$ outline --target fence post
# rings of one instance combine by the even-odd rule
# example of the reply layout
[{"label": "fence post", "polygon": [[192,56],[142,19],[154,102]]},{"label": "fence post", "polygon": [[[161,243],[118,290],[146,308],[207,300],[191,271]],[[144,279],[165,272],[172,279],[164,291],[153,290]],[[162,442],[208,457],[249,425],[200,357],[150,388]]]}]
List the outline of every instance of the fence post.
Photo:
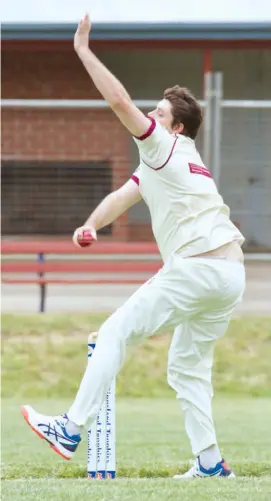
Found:
[{"label": "fence post", "polygon": [[204,114],[203,131],[204,135],[203,142],[203,159],[205,164],[208,169],[212,170],[211,160],[212,162],[211,148],[212,150],[212,79],[213,73],[209,72],[205,74],[204,83],[204,99],[206,104]]},{"label": "fence post", "polygon": [[[45,307],[46,289],[46,284],[44,283],[40,283],[40,305],[39,312],[42,313],[44,312]],[[44,253],[39,253],[37,258],[38,262],[39,263],[43,263],[45,262]],[[38,274],[39,278],[44,278],[44,272],[39,272]]]},{"label": "fence post", "polygon": [[214,75],[214,90],[213,88],[214,104],[213,129],[214,129],[213,140],[213,155],[212,172],[214,180],[218,189],[219,189],[220,174],[221,166],[221,146],[222,124],[222,105],[223,83],[223,77],[221,72],[216,72]]}]

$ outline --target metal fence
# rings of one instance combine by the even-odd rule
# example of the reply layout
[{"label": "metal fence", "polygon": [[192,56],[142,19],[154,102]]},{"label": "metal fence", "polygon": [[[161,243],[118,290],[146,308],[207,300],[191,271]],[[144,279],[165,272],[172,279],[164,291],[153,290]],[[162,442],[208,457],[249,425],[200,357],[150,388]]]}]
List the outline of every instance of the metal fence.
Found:
[{"label": "metal fence", "polygon": [[[240,228],[246,238],[246,248],[257,251],[266,252],[271,252],[271,101],[247,101],[223,100],[223,83],[222,74],[207,74],[204,100],[199,102],[204,109],[204,127],[197,141],[198,148],[202,155],[206,165],[211,169],[213,176],[226,203],[230,206],[232,219]],[[108,108],[107,102],[100,100],[25,100],[7,99],[2,101],[2,107],[8,108],[51,109],[101,109]],[[135,104],[142,109],[149,110],[156,106],[158,102],[151,100],[136,100]],[[140,219],[147,222],[149,217],[147,211],[141,211]]]},{"label": "metal fence", "polygon": [[226,202],[231,208],[232,219],[238,223],[246,237],[246,247],[251,248],[271,249],[271,103],[263,103],[235,102],[223,101],[222,106],[222,123],[220,183],[220,190]]},{"label": "metal fence", "polygon": [[[2,235],[53,235],[64,236],[72,233],[76,227],[80,226],[87,216],[111,190],[112,182],[112,171],[108,162],[88,162],[60,161],[56,162],[22,161],[2,161]],[[110,235],[112,231],[112,224],[100,230],[101,235]]]},{"label": "metal fence", "polygon": [[205,135],[205,160],[210,166],[217,185],[225,201],[231,207],[231,217],[244,234],[246,238],[245,248],[252,250],[271,251],[271,101],[223,100],[223,77],[221,73],[208,74],[206,78],[206,90],[209,118]]}]

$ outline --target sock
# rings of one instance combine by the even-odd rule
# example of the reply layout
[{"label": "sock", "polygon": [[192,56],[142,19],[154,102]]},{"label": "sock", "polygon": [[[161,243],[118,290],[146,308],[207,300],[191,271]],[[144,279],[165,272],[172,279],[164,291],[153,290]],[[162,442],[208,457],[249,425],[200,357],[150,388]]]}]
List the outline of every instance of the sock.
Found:
[{"label": "sock", "polygon": [[222,460],[220,452],[218,446],[215,444],[206,449],[200,453],[200,464],[206,469],[214,468],[218,462],[219,463]]},{"label": "sock", "polygon": [[67,432],[69,436],[78,435],[80,435],[82,430],[82,427],[78,425],[72,421],[68,419],[67,423],[65,426]]}]

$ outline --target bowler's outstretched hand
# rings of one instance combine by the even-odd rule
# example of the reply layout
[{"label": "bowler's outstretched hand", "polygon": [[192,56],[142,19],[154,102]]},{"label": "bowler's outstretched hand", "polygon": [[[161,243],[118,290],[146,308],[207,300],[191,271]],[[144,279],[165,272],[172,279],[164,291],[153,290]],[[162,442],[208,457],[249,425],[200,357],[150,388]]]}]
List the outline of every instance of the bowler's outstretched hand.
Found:
[{"label": "bowler's outstretched hand", "polygon": [[88,49],[89,43],[89,34],[91,30],[91,23],[90,18],[88,14],[85,14],[84,18],[82,19],[78,25],[77,30],[74,37],[74,48],[76,52],[78,52],[83,49]]}]

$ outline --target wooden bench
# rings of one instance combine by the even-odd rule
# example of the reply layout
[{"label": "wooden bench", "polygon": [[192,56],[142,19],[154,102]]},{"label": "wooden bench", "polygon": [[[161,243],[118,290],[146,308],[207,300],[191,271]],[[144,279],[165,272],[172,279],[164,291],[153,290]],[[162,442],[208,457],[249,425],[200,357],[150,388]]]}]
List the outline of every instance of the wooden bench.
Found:
[{"label": "wooden bench", "polygon": [[[46,240],[34,241],[17,241],[13,240],[2,242],[2,260],[1,264],[2,282],[6,284],[38,284],[40,288],[40,312],[45,312],[46,286],[51,284],[141,284],[160,269],[162,265],[156,243],[134,243],[120,242],[104,243],[98,242],[90,247],[79,249],[70,241],[50,241]],[[53,274],[62,275],[73,274],[85,274],[87,277],[75,276],[71,277],[63,276],[49,276]],[[88,255],[90,259],[82,259],[83,255]]]}]

